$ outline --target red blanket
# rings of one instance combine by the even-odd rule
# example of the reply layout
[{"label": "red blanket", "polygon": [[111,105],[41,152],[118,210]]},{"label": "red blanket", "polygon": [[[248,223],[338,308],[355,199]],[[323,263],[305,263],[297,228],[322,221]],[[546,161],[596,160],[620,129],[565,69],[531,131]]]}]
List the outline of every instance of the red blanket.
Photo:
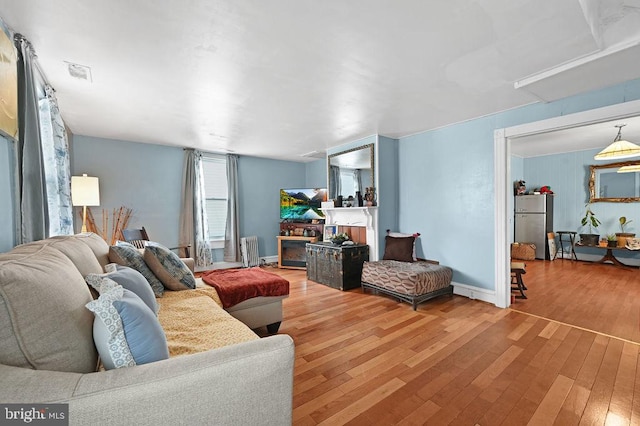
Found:
[{"label": "red blanket", "polygon": [[275,274],[267,272],[258,267],[246,269],[236,269],[216,270],[204,273],[201,277],[205,283],[215,288],[225,309],[251,298],[262,296],[281,296],[289,294],[289,282]]}]

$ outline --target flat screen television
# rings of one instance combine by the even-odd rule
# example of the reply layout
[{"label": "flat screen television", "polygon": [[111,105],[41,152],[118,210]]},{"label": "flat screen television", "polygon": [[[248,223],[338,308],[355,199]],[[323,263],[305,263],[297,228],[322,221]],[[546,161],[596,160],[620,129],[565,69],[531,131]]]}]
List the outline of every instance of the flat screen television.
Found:
[{"label": "flat screen television", "polygon": [[280,189],[280,219],[293,221],[302,220],[324,219],[324,213],[320,210],[322,201],[327,201],[327,188],[296,188],[294,189]]}]

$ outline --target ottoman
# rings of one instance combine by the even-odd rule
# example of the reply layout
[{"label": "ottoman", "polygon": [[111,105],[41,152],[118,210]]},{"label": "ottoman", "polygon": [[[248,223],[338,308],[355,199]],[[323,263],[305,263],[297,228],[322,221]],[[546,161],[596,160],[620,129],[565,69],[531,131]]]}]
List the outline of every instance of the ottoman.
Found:
[{"label": "ottoman", "polygon": [[425,301],[441,295],[454,293],[451,285],[452,275],[452,269],[429,261],[403,262],[392,260],[382,260],[374,262],[365,262],[363,266],[362,279],[363,293],[367,288],[375,291],[390,295],[400,300],[411,303],[414,311],[418,304]]},{"label": "ottoman", "polygon": [[258,267],[242,269],[215,270],[202,274],[202,282],[215,288],[223,308],[230,314],[252,329],[266,326],[269,333],[276,334],[282,321],[282,300],[289,296],[289,282],[278,275],[265,271]]}]

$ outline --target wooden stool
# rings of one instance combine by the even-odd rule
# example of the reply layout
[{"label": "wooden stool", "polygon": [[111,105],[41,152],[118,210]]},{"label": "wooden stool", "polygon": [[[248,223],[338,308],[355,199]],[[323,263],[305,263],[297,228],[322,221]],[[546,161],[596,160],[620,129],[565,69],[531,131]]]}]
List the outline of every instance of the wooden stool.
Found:
[{"label": "wooden stool", "polygon": [[519,291],[520,295],[514,296],[517,298],[528,299],[523,290],[528,290],[527,289],[523,282],[522,275],[526,273],[525,268],[525,263],[519,262],[511,262],[511,290]]}]

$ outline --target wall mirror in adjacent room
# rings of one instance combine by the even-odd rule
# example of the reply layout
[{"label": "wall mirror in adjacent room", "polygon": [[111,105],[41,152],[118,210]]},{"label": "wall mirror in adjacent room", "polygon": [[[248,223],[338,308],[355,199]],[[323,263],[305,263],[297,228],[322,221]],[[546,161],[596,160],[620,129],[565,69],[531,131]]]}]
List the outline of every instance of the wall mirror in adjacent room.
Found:
[{"label": "wall mirror in adjacent room", "polygon": [[328,160],[328,199],[334,199],[341,195],[344,199],[350,196],[356,197],[356,190],[364,196],[366,187],[375,187],[374,158],[374,144],[369,144],[363,146],[329,155]]},{"label": "wall mirror in adjacent room", "polygon": [[640,161],[627,161],[601,165],[590,165],[589,191],[590,195],[590,202],[640,202],[640,172],[637,171],[633,172],[619,173],[620,167],[633,166],[640,166]]}]

